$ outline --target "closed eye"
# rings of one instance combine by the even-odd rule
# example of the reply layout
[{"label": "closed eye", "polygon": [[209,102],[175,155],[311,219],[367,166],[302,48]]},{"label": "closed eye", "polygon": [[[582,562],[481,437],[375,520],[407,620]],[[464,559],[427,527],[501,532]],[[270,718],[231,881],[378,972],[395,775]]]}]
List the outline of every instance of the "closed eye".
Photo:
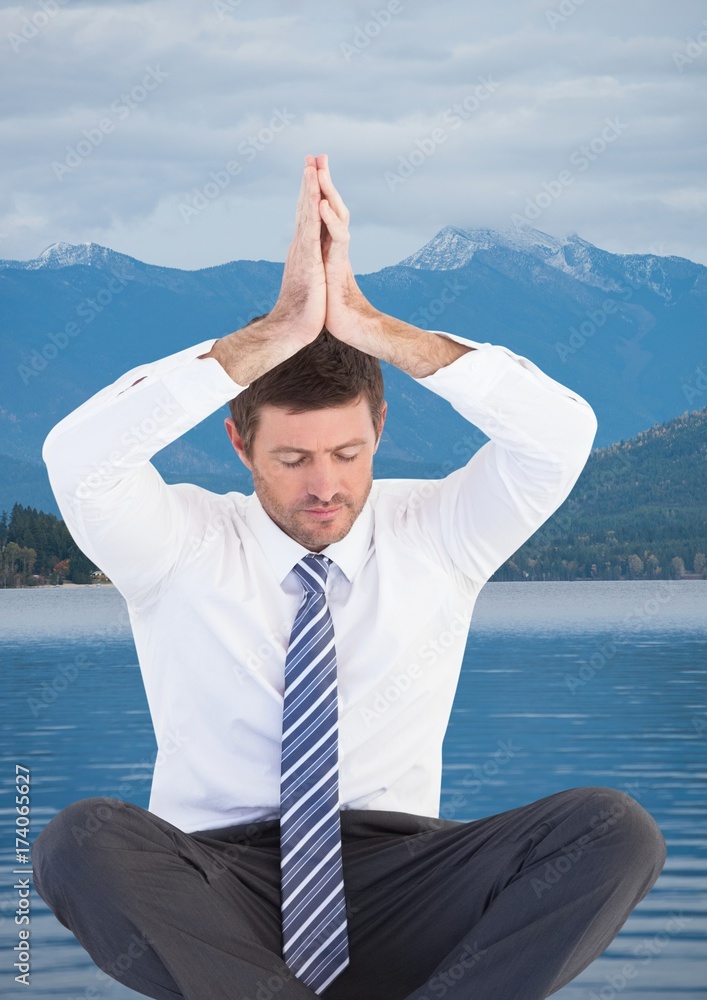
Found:
[{"label": "closed eye", "polygon": [[[295,468],[301,465],[304,462],[305,458],[304,456],[295,462],[283,462],[282,464],[286,466],[291,468]],[[358,455],[351,456],[347,457],[347,456],[340,455],[336,457],[338,457],[341,461],[346,462],[351,462],[355,460],[358,456]]]}]

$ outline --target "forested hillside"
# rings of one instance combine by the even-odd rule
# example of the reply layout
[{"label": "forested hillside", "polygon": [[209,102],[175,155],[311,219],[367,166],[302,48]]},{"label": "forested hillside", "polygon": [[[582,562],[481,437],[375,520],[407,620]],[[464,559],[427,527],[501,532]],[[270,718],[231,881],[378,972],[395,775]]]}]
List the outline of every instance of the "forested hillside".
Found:
[{"label": "forested hillside", "polygon": [[570,497],[546,524],[495,573],[493,580],[544,579],[662,579],[689,576],[706,577],[707,531],[707,407],[645,430],[633,438],[593,451]]}]

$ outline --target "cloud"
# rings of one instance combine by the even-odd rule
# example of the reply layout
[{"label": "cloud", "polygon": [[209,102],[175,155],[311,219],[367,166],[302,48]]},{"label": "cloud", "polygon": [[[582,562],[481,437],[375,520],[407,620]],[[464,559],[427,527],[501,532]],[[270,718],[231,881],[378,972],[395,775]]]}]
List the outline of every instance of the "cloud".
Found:
[{"label": "cloud", "polygon": [[[403,0],[374,5],[269,2],[267,9],[251,0],[196,3],[180,0],[90,4],[66,0],[39,0],[22,6],[0,3],[1,86],[12,98],[0,112],[0,141],[3,147],[0,256],[33,257],[51,242],[93,240],[153,263],[194,268],[238,258],[285,259],[305,153],[329,152],[332,174],[352,214],[352,260],[357,271],[372,271],[407,256],[446,223],[506,228],[512,218],[542,206],[533,225],[556,234],[573,231],[609,250],[682,254],[704,262],[705,148],[702,89],[707,66],[707,26],[701,3],[648,7],[635,0],[617,5],[598,0],[513,3],[472,7],[457,0],[434,8]],[[613,121],[619,131],[610,141],[602,138]]]}]

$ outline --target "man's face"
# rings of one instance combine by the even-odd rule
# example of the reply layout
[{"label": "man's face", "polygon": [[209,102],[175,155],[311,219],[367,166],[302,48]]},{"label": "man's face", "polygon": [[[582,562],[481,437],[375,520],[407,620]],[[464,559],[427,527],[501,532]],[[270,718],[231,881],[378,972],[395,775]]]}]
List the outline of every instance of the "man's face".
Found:
[{"label": "man's face", "polygon": [[[378,443],[367,400],[361,396],[356,403],[293,414],[270,404],[263,404],[250,459],[244,453],[241,440],[230,417],[225,423],[231,442],[246,466],[251,469],[255,491],[265,511],[284,532],[312,551],[318,552],[346,535],[364,506],[372,485],[372,458]],[[378,435],[378,440],[383,426],[387,405],[384,401]]]}]

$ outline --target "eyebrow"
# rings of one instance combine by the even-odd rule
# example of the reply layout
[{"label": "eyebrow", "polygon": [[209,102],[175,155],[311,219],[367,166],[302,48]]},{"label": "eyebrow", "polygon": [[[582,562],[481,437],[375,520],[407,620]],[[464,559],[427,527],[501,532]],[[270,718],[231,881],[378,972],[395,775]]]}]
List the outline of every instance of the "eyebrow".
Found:
[{"label": "eyebrow", "polygon": [[[292,453],[299,453],[307,455],[315,454],[310,450],[304,449],[292,446],[281,446],[271,450],[267,453],[274,454],[289,452]],[[357,445],[366,444],[366,439],[358,438],[339,445],[331,449],[325,451],[332,452]]]}]

